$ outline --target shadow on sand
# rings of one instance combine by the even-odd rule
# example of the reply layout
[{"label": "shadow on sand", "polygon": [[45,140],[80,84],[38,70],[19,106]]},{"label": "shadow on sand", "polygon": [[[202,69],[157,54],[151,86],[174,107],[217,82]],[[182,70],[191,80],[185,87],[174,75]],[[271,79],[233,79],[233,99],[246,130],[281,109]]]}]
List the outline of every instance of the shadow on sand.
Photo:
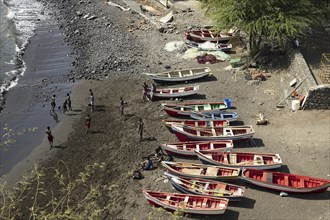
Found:
[{"label": "shadow on sand", "polygon": [[244,125],[244,121],[239,120],[237,121],[230,122],[230,125],[233,126],[239,126]]},{"label": "shadow on sand", "polygon": [[190,214],[185,216],[188,218],[193,219],[197,219],[201,220],[205,219],[212,220],[217,220],[224,219],[237,220],[239,217],[239,212],[235,211],[230,209],[230,207],[226,209],[225,213],[221,215],[217,215],[207,216],[207,218],[205,218],[205,215],[192,215]]},{"label": "shadow on sand", "polygon": [[70,116],[80,115],[80,113],[65,113],[65,115]]},{"label": "shadow on sand", "polygon": [[237,148],[245,148],[249,147],[247,148],[256,147],[265,147],[264,143],[263,143],[262,139],[256,138],[251,138],[249,139],[237,141],[234,142],[234,147]]},{"label": "shadow on sand", "polygon": [[89,131],[90,133],[95,134],[104,133],[104,132],[99,130],[95,130],[93,131]]},{"label": "shadow on sand", "polygon": [[57,146],[53,146],[53,148],[62,149],[68,148],[66,146],[56,145]]},{"label": "shadow on sand", "polygon": [[256,202],[256,200],[252,199],[251,198],[243,197],[241,201],[235,202],[230,202],[230,206],[237,207],[245,208],[249,209],[253,209]]},{"label": "shadow on sand", "polygon": [[104,113],[105,110],[105,106],[103,105],[95,105],[94,108],[95,111],[103,111]]},{"label": "shadow on sand", "polygon": [[154,141],[158,140],[154,137],[146,137],[148,138],[143,138],[142,141]]}]

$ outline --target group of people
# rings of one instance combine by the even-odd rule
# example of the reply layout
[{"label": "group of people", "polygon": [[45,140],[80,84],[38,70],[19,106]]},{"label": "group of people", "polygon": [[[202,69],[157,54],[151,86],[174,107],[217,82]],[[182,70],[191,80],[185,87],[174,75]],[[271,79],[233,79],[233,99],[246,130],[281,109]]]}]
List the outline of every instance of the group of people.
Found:
[{"label": "group of people", "polygon": [[150,89],[149,86],[145,83],[147,82],[144,82],[142,88],[143,86],[143,101],[153,101],[155,92],[156,92],[156,84],[154,83],[151,84]]},{"label": "group of people", "polygon": [[[66,111],[72,111],[71,98],[69,93],[67,93],[66,98],[63,103],[62,106],[62,111],[64,115]],[[48,141],[50,145],[50,149],[52,149],[54,147],[53,143],[54,141],[54,137],[50,128],[50,126],[48,126],[45,133],[46,133]],[[92,89],[90,89],[89,92],[89,101],[90,111],[93,111],[94,109],[94,95]],[[87,134],[91,126],[91,118],[89,114],[88,113],[85,119],[85,125],[86,129],[85,133]],[[55,113],[56,103],[56,95],[53,95],[51,98],[51,112]],[[59,111],[61,108],[60,104],[58,107]]]},{"label": "group of people", "polygon": [[[66,98],[63,103],[62,106],[62,111],[64,115],[66,111],[72,111],[72,108],[70,95],[71,94],[67,93]],[[54,112],[55,112],[56,104],[56,95],[53,95],[51,98],[51,111]],[[58,109],[61,109],[61,107],[59,104]]]},{"label": "group of people", "polygon": [[[71,100],[69,93],[67,93],[67,96],[62,106],[63,115],[68,110],[72,111]],[[95,106],[94,103],[95,100],[94,95],[92,89],[90,89],[89,92],[89,104],[90,111],[94,111]],[[54,136],[53,136],[49,126],[48,125],[46,132],[47,138],[50,144],[51,149],[53,148],[53,144]],[[91,117],[88,113],[85,119],[85,125],[86,129],[85,131],[86,135],[88,133],[91,126]],[[120,106],[119,108],[120,112],[120,116],[123,116],[124,114],[125,105],[127,105],[127,103],[121,96],[120,99]],[[138,130],[140,137],[140,141],[144,140],[143,139],[143,136],[144,124],[141,118],[139,121],[139,126]],[[56,95],[51,96],[51,111],[55,113],[56,101]],[[60,110],[60,105],[59,108]]]}]

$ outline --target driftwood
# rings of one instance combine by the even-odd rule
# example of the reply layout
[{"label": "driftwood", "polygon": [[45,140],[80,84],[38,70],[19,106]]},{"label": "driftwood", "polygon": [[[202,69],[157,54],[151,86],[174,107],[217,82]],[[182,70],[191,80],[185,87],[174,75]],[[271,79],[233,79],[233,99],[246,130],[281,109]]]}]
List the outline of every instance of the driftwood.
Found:
[{"label": "driftwood", "polygon": [[125,8],[115,3],[110,1],[109,1],[104,2],[108,5],[114,6],[119,8],[124,11],[128,11],[131,9],[129,8]]},{"label": "driftwood", "polygon": [[268,119],[265,119],[263,114],[261,113],[260,112],[257,119],[257,123],[255,124],[260,125],[267,125],[268,123]]}]

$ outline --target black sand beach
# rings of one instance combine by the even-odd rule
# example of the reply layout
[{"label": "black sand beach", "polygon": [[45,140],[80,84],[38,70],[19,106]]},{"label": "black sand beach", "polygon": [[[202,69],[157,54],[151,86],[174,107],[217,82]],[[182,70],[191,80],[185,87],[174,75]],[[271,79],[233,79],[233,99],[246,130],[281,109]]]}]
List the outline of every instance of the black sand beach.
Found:
[{"label": "black sand beach", "polygon": [[[139,167],[143,157],[155,152],[155,148],[162,143],[175,142],[176,138],[162,125],[161,120],[168,117],[161,109],[161,101],[150,102],[146,103],[142,101],[142,82],[150,84],[151,80],[139,73],[156,71],[161,72],[168,68],[175,69],[201,66],[195,60],[183,60],[180,55],[163,50],[165,43],[174,40],[183,40],[183,31],[189,27],[206,22],[199,12],[179,11],[175,16],[175,29],[167,33],[161,33],[151,24],[132,11],[123,11],[118,8],[109,6],[102,2],[81,1],[77,2],[61,1],[51,1],[55,10],[54,15],[73,50],[76,57],[74,69],[69,78],[82,79],[72,90],[73,110],[55,128],[56,122],[49,115],[49,102],[45,103],[41,91],[49,97],[54,93],[61,99],[71,88],[68,78],[61,75],[56,76],[52,83],[45,82],[43,86],[27,87],[22,86],[31,83],[26,72],[26,83],[23,78],[20,85],[9,92],[4,116],[9,117],[14,107],[15,93],[30,94],[25,98],[20,98],[23,108],[15,118],[25,126],[41,127],[36,132],[22,135],[22,142],[32,141],[30,152],[34,146],[39,145],[28,158],[13,169],[7,176],[11,183],[18,179],[22,171],[32,168],[34,162],[38,161],[38,169],[45,171],[42,188],[50,190],[38,198],[39,206],[46,205],[55,197],[59,200],[66,197],[61,194],[64,186],[57,182],[55,169],[72,180],[81,178],[81,174],[89,167],[96,164],[103,164],[103,170],[92,173],[86,185],[82,184],[71,192],[68,204],[70,208],[80,204],[90,208],[92,203],[88,198],[90,189],[99,189],[94,203],[103,208],[99,219],[204,219],[200,216],[174,216],[164,211],[151,208],[141,193],[141,189],[148,189],[175,192],[171,185],[162,178],[163,168],[159,165],[152,171],[143,171],[144,179],[135,181],[132,177],[132,172]],[[330,116],[327,111],[301,111],[293,112],[288,108],[276,109],[274,104],[283,97],[283,89],[291,80],[290,72],[274,72],[269,80],[256,84],[249,84],[242,72],[234,73],[224,70],[230,63],[222,62],[210,66],[214,76],[195,82],[201,86],[200,95],[184,101],[200,99],[204,100],[215,101],[231,98],[234,106],[244,124],[252,124],[257,132],[251,142],[244,142],[237,146],[237,150],[244,151],[279,153],[285,164],[279,171],[325,178],[329,178],[329,168]],[[239,181],[236,183],[247,186],[246,198],[240,203],[230,204],[224,216],[207,217],[210,219],[313,219],[326,219],[330,218],[329,205],[330,191],[321,194],[280,196],[275,192],[262,189]],[[71,62],[66,55],[70,52],[64,44],[50,60],[57,61],[57,57],[63,58],[64,62],[48,63],[49,67],[60,68],[53,73],[68,74]],[[28,193],[33,193],[37,183],[33,181],[27,192],[28,196],[16,206],[22,219],[28,218],[29,209],[35,197]],[[47,124],[54,128],[55,145],[61,146],[50,151],[44,132]],[[139,118],[143,118],[145,125],[145,140],[140,143],[137,128]],[[90,112],[87,106],[89,89],[94,90],[96,111]],[[256,117],[261,111],[271,122],[266,126],[255,126]],[[85,134],[84,119],[88,113],[92,118],[91,133]],[[122,96],[128,104],[123,118],[119,114],[119,100]],[[35,53],[39,44],[36,40],[31,49],[31,53],[45,58],[44,54]],[[45,66],[40,61],[41,67],[31,60],[32,69],[38,71]],[[86,15],[97,17],[89,20],[82,18]],[[127,7],[121,0],[115,2]],[[83,217],[88,218],[91,211]],[[36,76],[31,78],[39,82]],[[197,159],[188,160],[197,163]],[[27,118],[26,112],[32,116]],[[175,157],[175,161],[183,160]],[[61,113],[57,112],[60,120]],[[51,72],[47,69],[46,74]]]}]

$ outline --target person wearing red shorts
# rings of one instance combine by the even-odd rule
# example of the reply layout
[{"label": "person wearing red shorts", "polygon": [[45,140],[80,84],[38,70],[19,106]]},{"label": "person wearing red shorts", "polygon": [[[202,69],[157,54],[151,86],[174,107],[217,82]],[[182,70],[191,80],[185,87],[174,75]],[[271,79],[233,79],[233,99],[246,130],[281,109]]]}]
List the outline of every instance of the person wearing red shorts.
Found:
[{"label": "person wearing red shorts", "polygon": [[50,149],[54,148],[53,147],[53,140],[54,138],[51,131],[49,126],[48,125],[46,132],[48,140],[50,145]]},{"label": "person wearing red shorts", "polygon": [[90,114],[88,114],[85,119],[86,133],[87,134],[91,125],[91,117],[88,115]]}]

